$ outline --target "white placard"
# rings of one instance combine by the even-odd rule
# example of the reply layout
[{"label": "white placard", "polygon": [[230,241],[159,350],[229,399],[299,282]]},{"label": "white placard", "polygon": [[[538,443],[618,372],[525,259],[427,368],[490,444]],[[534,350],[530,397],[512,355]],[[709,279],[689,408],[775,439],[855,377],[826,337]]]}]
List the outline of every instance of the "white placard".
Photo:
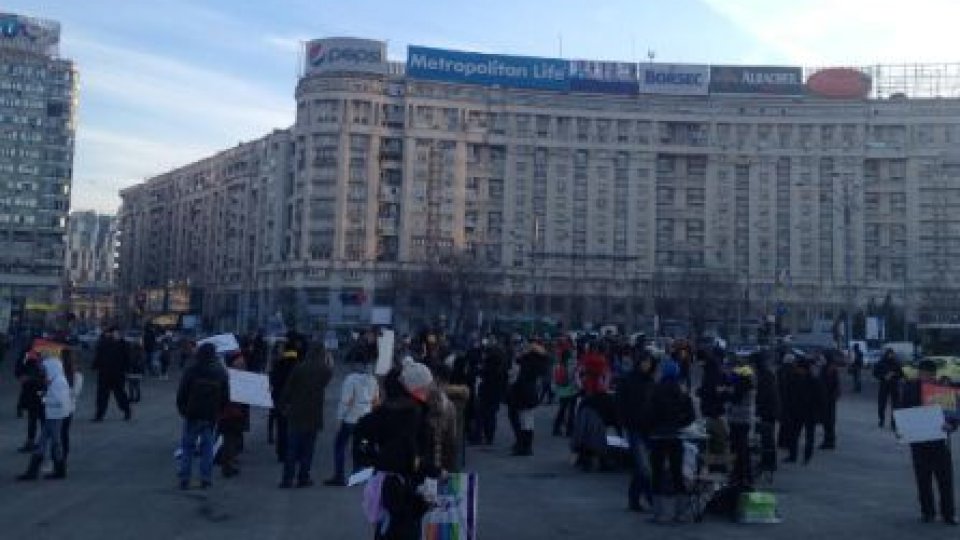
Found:
[{"label": "white placard", "polygon": [[943,429],[945,418],[941,405],[928,405],[926,406],[916,407],[894,410],[893,415],[897,425],[897,432],[901,440],[906,443],[916,443],[945,440],[947,435]]},{"label": "white placard", "polygon": [[272,408],[273,404],[270,390],[269,379],[266,375],[233,369],[228,369],[230,393],[230,401],[236,403],[241,403],[259,407]]},{"label": "white placard", "polygon": [[630,448],[628,442],[622,437],[615,435],[606,435],[606,442],[608,447],[626,449]]},{"label": "white placard", "polygon": [[378,357],[375,369],[375,374],[379,376],[384,376],[390,371],[393,362],[395,335],[393,331],[388,329],[383,329],[378,339]]},{"label": "white placard", "polygon": [[348,486],[354,486],[365,483],[372,477],[375,471],[372,467],[370,467],[361,470],[351,475],[350,476],[347,483]]},{"label": "white placard", "polygon": [[223,353],[241,350],[239,344],[236,338],[233,334],[220,334],[203,339],[198,342],[198,347],[205,344],[209,343],[214,345],[217,353]]},{"label": "white placard", "polygon": [[371,324],[379,326],[388,326],[392,324],[392,308],[388,306],[374,306],[371,310]]}]

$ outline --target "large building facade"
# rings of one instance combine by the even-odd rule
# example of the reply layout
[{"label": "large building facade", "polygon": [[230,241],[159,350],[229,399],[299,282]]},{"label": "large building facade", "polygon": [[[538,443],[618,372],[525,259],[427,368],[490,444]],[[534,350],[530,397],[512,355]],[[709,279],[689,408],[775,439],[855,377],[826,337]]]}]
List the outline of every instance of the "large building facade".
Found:
[{"label": "large building facade", "polygon": [[13,304],[15,310],[50,309],[61,301],[64,277],[65,235],[72,179],[76,100],[76,73],[71,61],[58,57],[59,26],[56,22],[0,13],[0,296]]},{"label": "large building facade", "polygon": [[[184,267],[202,259],[162,247],[185,234],[228,238],[235,225],[213,220],[195,223],[174,216],[187,197],[167,187],[174,176],[212,162],[226,167],[230,151],[124,191],[122,271],[128,291],[157,281],[190,279],[222,300],[214,310],[257,322],[279,312],[331,322],[361,322],[377,304],[421,308],[404,312],[414,320],[424,312],[480,321],[482,316],[551,316],[572,325],[614,322],[637,327],[657,316],[727,320],[779,314],[797,327],[890,297],[914,319],[942,316],[959,308],[960,227],[953,222],[960,207],[960,98],[933,96],[908,79],[898,84],[850,68],[803,72],[801,68],[612,63],[489,55],[411,47],[406,64],[386,61],[383,42],[334,38],[308,43],[305,71],[296,88],[297,114],[293,127],[283,133],[282,167],[265,173],[256,191],[260,203],[269,189],[271,202],[249,210],[250,192],[204,210],[220,217],[237,213],[238,253],[264,253],[229,260],[227,242],[201,244],[234,264],[212,265],[204,275]],[[229,188],[225,178],[201,188],[204,198]],[[157,242],[139,231],[154,210]],[[154,252],[154,265],[128,253]],[[438,291],[451,302],[423,300]]]}]

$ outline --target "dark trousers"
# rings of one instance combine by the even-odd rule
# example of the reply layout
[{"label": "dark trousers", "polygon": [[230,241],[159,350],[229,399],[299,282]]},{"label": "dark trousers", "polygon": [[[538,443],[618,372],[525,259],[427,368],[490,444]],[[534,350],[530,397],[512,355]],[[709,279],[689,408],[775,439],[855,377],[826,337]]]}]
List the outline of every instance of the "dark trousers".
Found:
[{"label": "dark trousers", "polygon": [[860,393],[862,390],[862,368],[856,366],[852,367],[850,372],[852,380],[853,388],[853,392]]},{"label": "dark trousers", "polygon": [[283,483],[291,483],[295,477],[302,482],[310,479],[310,474],[317,435],[317,431],[300,431],[290,430],[287,439],[286,456],[283,469]]},{"label": "dark trousers", "polygon": [[750,424],[730,423],[730,449],[734,459],[732,483],[738,486],[751,486],[753,482],[752,468],[749,444]]},{"label": "dark trousers", "polygon": [[680,439],[656,439],[652,441],[651,460],[653,493],[657,495],[676,495],[684,492],[683,471],[683,445]]},{"label": "dark trousers", "polygon": [[912,459],[922,516],[933,518],[936,515],[933,490],[933,484],[935,480],[940,499],[940,513],[945,520],[955,517],[953,474],[951,454],[945,441],[911,444]]},{"label": "dark trousers", "polygon": [[[899,387],[895,382],[881,381],[879,388],[878,401],[878,418],[881,425],[885,422],[888,403],[891,410],[897,406],[899,401]],[[891,411],[891,422],[894,422],[892,415]]]},{"label": "dark trousers", "polygon": [[519,414],[521,410],[511,404],[508,404],[508,419],[515,438],[516,445],[519,446],[521,441],[521,428]]},{"label": "dark trousers", "polygon": [[220,451],[220,464],[223,472],[227,474],[231,474],[239,470],[239,456],[242,446],[243,431],[235,429],[221,430],[222,444]]},{"label": "dark trousers", "polygon": [[41,422],[41,407],[37,406],[26,406],[27,418],[27,434],[26,443],[33,444],[36,442],[38,430]]},{"label": "dark trousers", "polygon": [[288,424],[287,418],[278,412],[275,417],[275,430],[276,450],[278,461],[282,462],[286,459],[287,453],[287,447],[289,443]]},{"label": "dark trousers", "polygon": [[809,461],[812,457],[814,448],[816,427],[816,422],[812,420],[791,420],[789,426],[786,426],[787,431],[789,456],[789,460],[796,460],[798,455],[800,435],[802,430],[804,437],[804,460]]},{"label": "dark trousers", "polygon": [[564,430],[563,432],[567,437],[573,432],[574,412],[576,396],[559,397],[557,414],[554,420],[553,429],[553,433],[557,434],[561,433],[561,426]]},{"label": "dark trousers", "polygon": [[652,504],[652,487],[650,467],[649,441],[637,431],[627,431],[627,438],[633,463],[633,467],[628,492],[628,503],[633,506],[641,505],[641,499],[648,504]]},{"label": "dark trousers", "polygon": [[488,444],[492,444],[496,435],[497,419],[500,405],[498,401],[490,400],[478,400],[476,412],[475,433],[476,439]]},{"label": "dark trousers", "polygon": [[61,425],[61,435],[60,435],[63,459],[66,460],[70,451],[70,428],[73,416],[72,415],[63,419]]},{"label": "dark trousers", "polygon": [[341,422],[340,427],[337,433],[334,444],[334,457],[335,471],[334,476],[338,479],[345,479],[345,471],[346,449],[351,440],[356,427],[355,423]]},{"label": "dark trousers", "polygon": [[823,429],[824,433],[823,444],[826,447],[833,447],[836,443],[836,427],[837,401],[834,399],[829,399],[825,405],[823,421]]},{"label": "dark trousers", "polygon": [[772,420],[761,420],[758,424],[758,432],[760,436],[761,451],[760,470],[764,472],[774,472],[777,468],[777,447],[775,437],[776,422]]},{"label": "dark trousers", "polygon": [[552,403],[555,397],[554,392],[552,387],[552,383],[549,377],[543,377],[540,381],[540,388],[539,403]]},{"label": "dark trousers", "polygon": [[130,414],[130,407],[124,387],[124,378],[117,378],[115,379],[98,380],[97,388],[96,411],[96,418],[101,419],[105,416],[109,400],[110,394],[112,393],[119,408],[126,414]]}]

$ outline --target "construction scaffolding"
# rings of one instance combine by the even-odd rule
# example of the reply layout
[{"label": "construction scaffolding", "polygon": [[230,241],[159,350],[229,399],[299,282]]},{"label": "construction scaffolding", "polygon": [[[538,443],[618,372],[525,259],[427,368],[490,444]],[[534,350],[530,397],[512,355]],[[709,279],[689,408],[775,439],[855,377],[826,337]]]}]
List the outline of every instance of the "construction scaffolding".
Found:
[{"label": "construction scaffolding", "polygon": [[900,98],[921,99],[954,98],[960,97],[960,63],[917,64],[881,64],[866,66],[824,66],[804,68],[805,79],[823,69],[843,67],[860,71],[871,77],[872,85],[869,95],[870,99],[895,99]]}]

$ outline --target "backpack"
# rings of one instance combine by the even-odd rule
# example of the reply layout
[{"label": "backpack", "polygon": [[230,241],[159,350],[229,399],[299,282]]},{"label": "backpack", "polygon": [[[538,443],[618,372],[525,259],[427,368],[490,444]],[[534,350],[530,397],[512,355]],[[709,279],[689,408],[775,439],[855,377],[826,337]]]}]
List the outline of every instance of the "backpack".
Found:
[{"label": "backpack", "polygon": [[220,381],[212,378],[201,377],[192,381],[188,391],[186,407],[186,415],[188,419],[196,419],[215,420],[221,404],[221,394],[222,390]]},{"label": "backpack", "polygon": [[553,381],[556,386],[561,387],[565,387],[569,385],[569,373],[566,364],[564,360],[560,360],[554,367],[553,372]]}]

